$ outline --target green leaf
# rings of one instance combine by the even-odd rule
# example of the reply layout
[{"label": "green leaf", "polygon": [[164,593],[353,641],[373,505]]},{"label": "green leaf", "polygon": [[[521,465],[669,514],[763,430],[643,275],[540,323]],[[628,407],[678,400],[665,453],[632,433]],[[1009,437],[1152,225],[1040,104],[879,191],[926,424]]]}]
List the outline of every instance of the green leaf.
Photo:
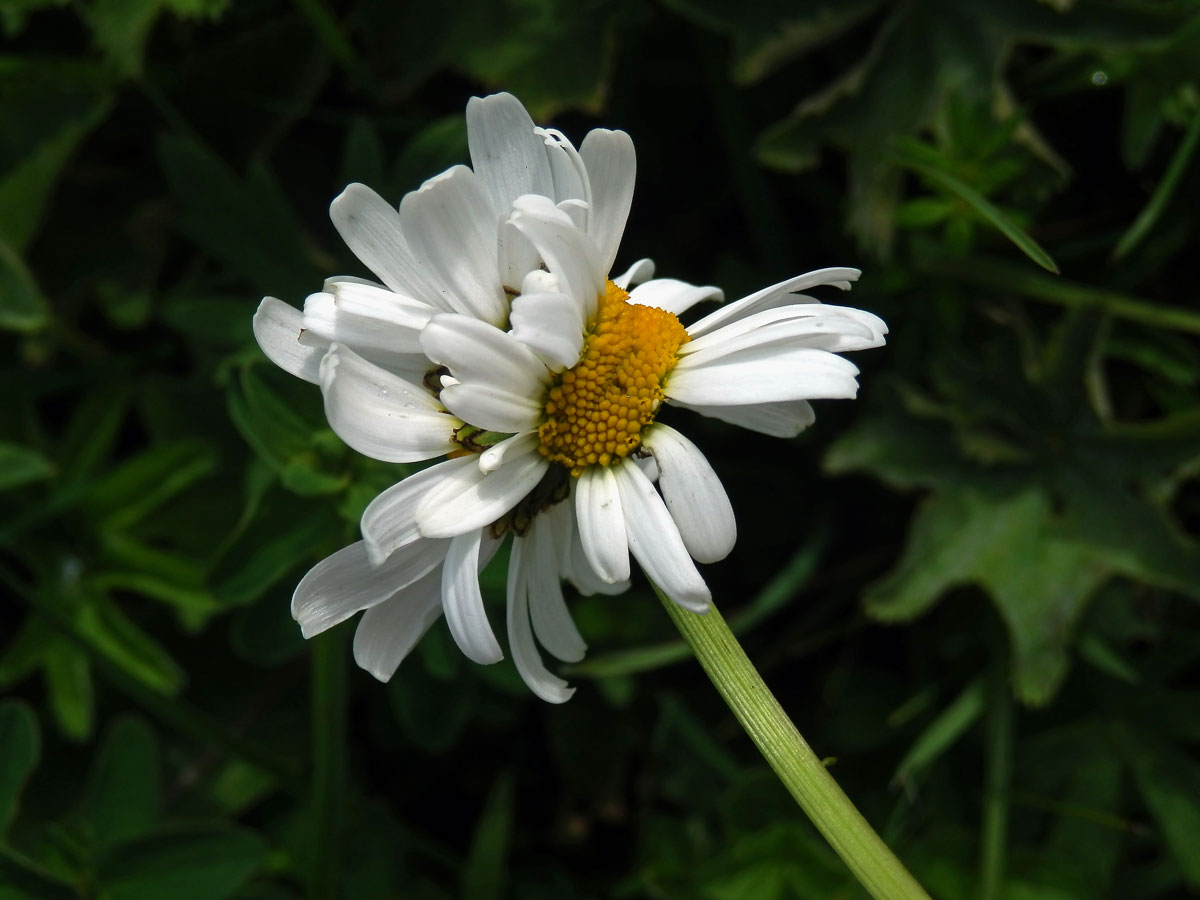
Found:
[{"label": "green leaf", "polygon": [[853,895],[847,891],[849,878],[827,848],[820,846],[819,839],[803,826],[785,822],[778,822],[743,835],[698,863],[692,876],[696,886],[692,895],[712,900],[785,900],[796,897],[822,898]]},{"label": "green leaf", "polygon": [[6,847],[0,846],[0,899],[5,900],[78,900],[79,895],[72,885],[59,880],[33,862]]},{"label": "green leaf", "polygon": [[163,11],[169,10],[185,18],[217,18],[229,4],[229,0],[97,0],[86,9],[96,43],[122,75],[129,77],[141,74],[145,43],[155,21]]},{"label": "green leaf", "polygon": [[4,0],[0,5],[0,22],[7,37],[16,37],[24,30],[28,17],[33,13],[39,10],[53,8],[67,5],[70,0]]},{"label": "green leaf", "polygon": [[273,596],[268,596],[239,610],[234,617],[230,631],[230,645],[236,655],[258,666],[277,666],[300,653],[306,643],[298,625],[291,615],[287,603]]},{"label": "green leaf", "polygon": [[18,682],[38,670],[43,664],[46,653],[56,640],[56,634],[41,616],[28,616],[5,647],[3,654],[0,658],[0,687],[7,687]]},{"label": "green leaf", "polygon": [[[603,3],[566,0],[511,0],[503,4],[479,3],[460,8],[456,29],[459,40],[452,45],[450,59],[457,68],[488,85],[505,88],[518,96],[538,121],[547,118],[560,109],[579,106],[595,110],[600,104],[608,71],[615,8]],[[553,66],[554,78],[543,77],[548,68]],[[566,46],[574,48],[568,55],[559,50]]]},{"label": "green leaf", "polygon": [[260,457],[278,471],[294,458],[310,452],[312,446],[313,428],[299,416],[288,402],[250,367],[241,371],[240,390],[231,387],[228,396],[230,416],[239,431]]},{"label": "green leaf", "polygon": [[479,709],[479,692],[478,681],[473,679],[464,683],[462,679],[440,680],[421,673],[419,677],[415,674],[405,677],[402,669],[400,675],[389,682],[386,689],[389,701],[406,736],[415,744],[431,754],[443,753],[452,747]]},{"label": "green leaf", "polygon": [[255,539],[252,535],[242,541],[247,551],[236,559],[223,560],[219,572],[214,574],[211,591],[225,607],[240,605],[257,599],[269,588],[311,556],[313,549],[329,538],[330,522],[320,515],[309,515],[280,528],[270,536],[251,546]]},{"label": "green leaf", "polygon": [[50,318],[49,308],[32,275],[16,252],[4,241],[0,239],[0,329],[22,332],[35,332],[46,326]]},{"label": "green leaf", "polygon": [[911,527],[908,544],[895,570],[868,590],[865,600],[869,614],[884,621],[908,620],[927,610],[951,587],[974,583],[982,585],[992,597],[1008,629],[1014,652],[1014,678],[1016,691],[1026,703],[1043,704],[1050,699],[1066,673],[1072,628],[1087,602],[1109,573],[1100,558],[1085,544],[1075,543],[1052,527],[1050,503],[1040,492],[1027,488],[1007,492],[966,488],[944,490],[923,502]]},{"label": "green leaf", "polygon": [[159,746],[154,734],[141,718],[126,716],[116,719],[108,729],[95,757],[80,807],[81,816],[90,826],[90,836],[98,848],[107,849],[148,833],[159,817],[161,802]]},{"label": "green leaf", "polygon": [[1167,746],[1158,744],[1146,733],[1120,735],[1119,745],[1126,762],[1131,768],[1140,794],[1160,830],[1167,848],[1182,871],[1185,879],[1193,888],[1200,887],[1200,856],[1196,852],[1196,837],[1200,832],[1200,766],[1191,758]]},{"label": "green leaf", "polygon": [[443,171],[453,165],[463,163],[469,159],[465,118],[457,113],[434,121],[425,127],[406,142],[394,165],[392,182],[399,191],[415,190],[433,172]]},{"label": "green leaf", "polygon": [[1029,235],[981,194],[949,171],[930,164],[909,151],[902,149],[896,157],[898,163],[922,176],[926,181],[955,195],[969,206],[982,218],[994,226],[1033,261],[1043,268],[1055,274],[1059,271],[1057,265],[1045,250]]},{"label": "green leaf", "polygon": [[107,99],[101,99],[81,116],[68,122],[57,132],[49,137],[19,164],[5,172],[0,179],[0,240],[17,252],[25,250],[38,229],[51,193],[60,176],[62,170],[79,144],[108,114],[111,104]]},{"label": "green leaf", "polygon": [[1113,252],[1114,259],[1121,259],[1129,254],[1151,232],[1174,195],[1200,143],[1200,111],[1197,111],[1165,172],[1146,205],[1120,239]]},{"label": "green leaf", "polygon": [[237,177],[220,157],[188,137],[168,136],[159,141],[159,156],[173,194],[181,206],[180,223],[195,242],[251,282],[256,292],[301,297],[321,283],[322,275],[314,265],[290,207],[272,174],[262,164],[254,165],[245,179]]},{"label": "green leaf", "polygon": [[97,877],[104,896],[116,900],[222,900],[234,893],[262,864],[267,849],[258,835],[245,829],[221,825],[210,825],[161,831],[118,847],[99,864]]},{"label": "green leaf", "polygon": [[207,590],[185,586],[151,575],[139,572],[124,572],[104,571],[89,580],[89,586],[104,592],[121,591],[139,594],[162,602],[179,610],[189,623],[198,623],[221,611],[223,607]]},{"label": "green leaf", "polygon": [[81,397],[68,422],[56,456],[63,480],[75,484],[85,484],[108,459],[116,442],[130,405],[131,391],[127,384],[109,382],[97,386]]},{"label": "green leaf", "polygon": [[1120,860],[1124,826],[1119,815],[1122,783],[1121,762],[1111,751],[1109,744],[1098,735],[1097,739],[1073,760],[1067,790],[1059,807],[1059,815],[1046,840],[1047,853],[1042,856],[1047,872],[1042,881],[1057,881],[1074,889],[1075,896],[1086,897],[1106,896]]},{"label": "green leaf", "polygon": [[352,121],[346,135],[339,183],[348,184],[356,182],[372,186],[378,190],[383,188],[385,179],[385,154],[383,145],[378,132],[368,117],[356,116]]},{"label": "green leaf", "polygon": [[32,482],[48,478],[55,474],[55,468],[52,462],[40,453],[32,449],[8,442],[0,442],[0,490],[8,490]]},{"label": "green leaf", "polygon": [[734,82],[745,85],[754,84],[789,62],[833,40],[871,14],[882,5],[880,0],[828,0],[799,4],[779,3],[774,0],[753,0],[734,5],[722,0],[665,0],[664,6],[699,25],[730,37],[734,44],[732,66]]},{"label": "green leaf", "polygon": [[941,259],[938,263],[938,277],[947,276],[987,287],[1064,307],[1089,309],[1159,328],[1176,330],[1200,335],[1200,314],[1191,308],[1160,303],[1118,292],[1107,287],[1099,287],[1048,276],[1027,267],[985,257],[973,257],[965,260]]},{"label": "green leaf", "polygon": [[930,722],[917,738],[901,760],[892,779],[893,784],[909,785],[919,773],[933,763],[974,725],[982,716],[984,709],[984,686],[982,680],[974,680]]},{"label": "green leaf", "polygon": [[36,765],[40,754],[40,734],[36,717],[28,704],[19,700],[7,700],[0,704],[0,840],[3,839],[19,810],[20,796],[26,781]]},{"label": "green leaf", "polygon": [[484,807],[477,820],[471,843],[463,869],[461,895],[466,900],[498,900],[507,895],[507,871],[514,826],[514,793],[512,773],[504,773],[494,782]]},{"label": "green leaf", "polygon": [[77,649],[75,645],[60,639],[47,648],[44,658],[46,684],[50,697],[51,709],[63,733],[69,738],[81,740],[90,736],[94,727],[94,703],[91,671],[86,656]]},{"label": "green leaf", "polygon": [[249,332],[247,327],[253,316],[256,299],[250,296],[238,297],[200,294],[180,291],[168,294],[161,301],[160,318],[193,344],[209,344],[221,347],[235,347],[245,344]]},{"label": "green leaf", "polygon": [[181,440],[156,446],[130,459],[95,483],[88,495],[87,502],[92,512],[105,521],[108,527],[117,529],[131,526],[209,473],[216,466],[216,454],[212,447],[200,440]]},{"label": "green leaf", "polygon": [[102,655],[133,677],[156,692],[170,696],[178,692],[184,681],[184,672],[159,643],[122,613],[113,602],[105,598],[97,598],[83,604],[78,611],[76,624],[79,634],[87,640],[94,651]]}]

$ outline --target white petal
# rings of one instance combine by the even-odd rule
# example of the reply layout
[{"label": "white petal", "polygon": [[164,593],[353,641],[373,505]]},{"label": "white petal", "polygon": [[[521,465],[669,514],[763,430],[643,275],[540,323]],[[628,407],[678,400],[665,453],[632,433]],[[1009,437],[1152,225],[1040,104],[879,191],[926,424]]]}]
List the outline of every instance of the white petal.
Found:
[{"label": "white petal", "polygon": [[511,334],[536,353],[553,372],[573,367],[579,360],[584,338],[584,323],[581,307],[567,295],[560,293],[523,293],[513,301],[510,316]]},{"label": "white petal", "polygon": [[575,482],[574,493],[575,514],[582,548],[591,569],[605,582],[612,583],[628,580],[630,568],[625,519],[613,469],[602,466],[591,466],[586,468]]},{"label": "white petal", "polygon": [[514,458],[492,473],[482,473],[473,459],[470,466],[450,473],[428,491],[417,507],[416,517],[420,534],[429,537],[452,537],[491,524],[508,512],[536,486],[550,464],[538,453],[533,452]]},{"label": "white petal", "polygon": [[521,283],[520,294],[535,294],[546,293],[561,294],[558,278],[553,273],[539,268],[536,268],[526,274]]},{"label": "white petal", "polygon": [[494,471],[502,466],[506,459],[531,452],[537,444],[538,439],[536,433],[517,434],[494,445],[479,455],[479,467],[482,472],[487,473]]},{"label": "white petal", "polygon": [[527,277],[534,273],[552,279],[557,290],[557,280],[539,268],[541,261],[538,252],[530,240],[509,221],[505,220],[500,224],[498,234],[498,246],[499,268],[501,281],[507,293],[525,293],[526,289],[523,285]]},{"label": "white petal", "polygon": [[346,284],[360,285],[375,288],[380,290],[391,291],[387,287],[376,281],[358,276],[344,275],[326,276],[323,288],[326,292],[334,292],[337,287]]},{"label": "white petal", "polygon": [[710,563],[724,559],[736,543],[736,524],[732,508],[723,486],[702,452],[681,433],[659,423],[646,430],[643,443],[655,457],[659,471],[658,484],[669,512],[690,555],[699,562]]},{"label": "white petal", "polygon": [[394,207],[366,185],[356,183],[348,185],[331,203],[330,216],[340,235],[355,255],[394,292],[438,304],[438,295],[416,263],[402,233],[400,215]]},{"label": "white petal", "polygon": [[815,417],[811,404],[804,400],[725,406],[713,406],[686,404],[671,401],[676,405],[725,422],[775,437],[793,438],[814,423]]},{"label": "white petal", "polygon": [[403,235],[415,259],[422,265],[428,280],[441,294],[439,306],[496,324],[502,324],[507,315],[507,303],[500,277],[497,236],[499,221],[484,187],[468,167],[457,166],[423,183],[421,188],[406,195],[401,202],[400,216]]},{"label": "white petal", "polygon": [[463,423],[446,412],[427,390],[409,383],[365,359],[340,344],[333,344],[323,360],[320,371],[326,416],[332,429],[352,448],[368,456],[386,462],[415,462],[443,455],[457,448],[452,435]]},{"label": "white petal", "polygon": [[420,353],[419,333],[438,310],[421,301],[402,296],[385,288],[350,282],[339,281],[328,286],[326,292],[312,295],[306,300],[304,312],[304,327],[329,340],[347,344],[366,357],[370,351],[388,353]]},{"label": "white petal", "polygon": [[603,272],[609,272],[616,257],[631,205],[636,172],[636,156],[632,140],[625,132],[595,129],[586,136],[579,151],[586,168],[591,190],[591,210],[587,231],[599,251],[599,261]]},{"label": "white petal", "polygon": [[444,614],[455,642],[466,656],[473,661],[482,664],[495,663],[504,657],[487,618],[480,589],[478,571],[481,531],[476,529],[458,535],[450,542],[442,575],[442,599]]},{"label": "white petal", "polygon": [[449,542],[442,540],[416,541],[397,552],[381,566],[371,566],[364,542],[360,541],[334,553],[311,569],[300,582],[294,592],[291,605],[292,614],[299,624],[306,639],[339,623],[359,611],[383,602],[439,565],[445,556]]},{"label": "white petal", "polygon": [[538,517],[546,520],[546,527],[554,534],[560,575],[562,579],[569,580],[581,594],[588,595],[598,594],[613,595],[624,592],[630,585],[628,580],[606,583],[595,571],[585,555],[577,524],[574,499],[569,497],[569,502],[556,503]]},{"label": "white petal", "polygon": [[478,469],[474,457],[461,457],[445,461],[413,474],[379,494],[364,510],[359,524],[373,565],[379,565],[398,549],[421,538],[416,522],[417,507],[432,488],[459,470],[467,468]]},{"label": "white petal", "polygon": [[[854,308],[825,304],[803,295],[783,295],[802,301],[759,311],[692,338],[680,351],[685,355],[711,349],[748,334],[783,329],[811,329],[814,336],[827,331],[831,339],[822,339],[820,348],[836,352],[883,345],[888,330],[886,324],[877,316]],[[844,334],[844,339],[839,341],[837,337]],[[796,335],[806,334],[801,330]]]},{"label": "white petal", "polygon": [[557,659],[567,662],[577,662],[583,659],[587,648],[567,608],[559,577],[556,538],[550,521],[543,515],[538,515],[524,539],[527,570],[526,574],[529,591],[528,599],[533,628],[538,641]]},{"label": "white petal", "polygon": [[624,512],[629,548],[650,580],[656,584],[668,598],[682,607],[697,612],[707,612],[711,595],[695,566],[663,501],[651,483],[636,465],[626,461],[613,467]]},{"label": "white petal", "polygon": [[[680,351],[680,359],[689,358],[686,368],[700,363],[711,364],[751,349],[772,347],[777,350],[809,348],[832,352],[842,352],[879,346],[884,342],[882,336],[876,336],[868,326],[847,317],[832,314],[828,315],[784,318],[761,328],[744,325],[759,317],[754,316],[709,333],[693,342],[689,341]],[[770,310],[758,315],[769,317],[790,311],[786,309]]]},{"label": "white petal", "polygon": [[857,367],[844,358],[825,351],[806,348],[780,350],[769,346],[764,348],[753,348],[723,358],[712,364],[701,361],[694,365],[688,365],[690,357],[681,358],[664,388],[666,396],[683,404],[718,406],[761,403],[803,399],[850,399],[857,394]]},{"label": "white petal", "polygon": [[545,151],[550,165],[553,184],[553,191],[550,196],[558,207],[567,213],[575,224],[586,233],[590,210],[590,187],[587,180],[587,170],[578,152],[570,141],[559,130],[538,128],[537,133],[543,138]]},{"label": "white petal", "polygon": [[817,286],[826,285],[849,291],[851,281],[856,281],[861,274],[860,270],[849,268],[827,268],[806,273],[768,287],[746,297],[728,304],[692,324],[688,329],[689,336],[697,337],[725,324],[766,309],[790,302],[788,295]]},{"label": "white petal", "polygon": [[473,168],[486,186],[498,215],[506,215],[516,198],[524,194],[551,195],[552,186],[549,163],[544,150],[543,139],[535,133],[535,125],[522,104],[509,93],[499,93],[483,98],[473,98],[468,101],[466,113],[468,142]]},{"label": "white petal", "polygon": [[315,384],[319,382],[319,364],[329,345],[328,341],[304,333],[303,317],[300,311],[273,297],[265,297],[261,302],[253,318],[253,332],[260,347],[271,361],[290,374]]},{"label": "white petal", "polygon": [[531,626],[529,608],[529,579],[528,540],[518,537],[513,542],[509,567],[507,591],[507,623],[510,649],[516,669],[529,688],[538,696],[547,702],[558,703],[565,702],[575,692],[565,682],[547,670],[537,650]]},{"label": "white petal", "polygon": [[441,571],[432,571],[390,599],[367,610],[358,624],[353,643],[354,658],[358,665],[381,681],[386,682],[393,676],[400,664],[420,639],[442,614],[441,591]]},{"label": "white petal", "polygon": [[546,367],[531,350],[510,334],[479,320],[459,315],[441,315],[434,318],[422,332],[421,342],[427,356],[436,363],[447,366],[459,382],[480,382],[497,386],[519,395],[540,400],[550,379]]},{"label": "white petal", "polygon": [[625,290],[630,290],[630,286],[639,284],[653,278],[655,267],[652,259],[644,258],[634,263],[629,269],[612,279],[618,286]]},{"label": "white petal", "polygon": [[512,433],[526,431],[534,427],[542,413],[541,405],[527,397],[503,388],[485,383],[474,382],[467,384],[456,383],[445,386],[440,395],[442,403],[456,416],[477,427],[501,433]]},{"label": "white petal", "polygon": [[659,308],[676,315],[680,315],[697,303],[707,300],[721,301],[724,297],[723,290],[713,286],[697,286],[674,279],[654,279],[641,284],[630,292],[631,301],[640,305]]},{"label": "white petal", "polygon": [[590,238],[575,225],[567,214],[556,208],[544,197],[527,195],[516,200],[510,221],[531,240],[548,268],[558,278],[559,290],[571,297],[581,306],[583,319],[591,319],[595,315],[598,299],[606,290],[606,270],[602,270],[595,247]]}]

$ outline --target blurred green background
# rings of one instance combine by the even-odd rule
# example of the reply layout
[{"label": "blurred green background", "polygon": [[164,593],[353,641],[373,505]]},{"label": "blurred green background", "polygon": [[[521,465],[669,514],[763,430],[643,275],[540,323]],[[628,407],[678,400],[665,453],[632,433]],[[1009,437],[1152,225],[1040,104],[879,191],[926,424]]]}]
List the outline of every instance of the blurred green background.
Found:
[{"label": "blurred green background", "polygon": [[[536,701],[508,663],[469,665],[439,625],[386,686],[352,666],[348,624],[306,645],[287,612],[291,589],[311,564],[355,538],[363,504],[407,470],[357,457],[324,426],[318,390],[275,371],[253,344],[249,319],[264,293],[298,304],[330,274],[368,274],[339,241],[325,210],[345,182],[366,181],[392,200],[465,155],[466,98],[504,88],[577,141],[595,124],[628,130],[638,147],[640,179],[618,267],[651,255],[663,276],[722,285],[730,298],[811,268],[858,264],[865,275],[847,302],[880,313],[893,328],[888,348],[864,354],[861,401],[818,404],[818,425],[794,441],[771,440],[675,410],[729,488],[742,534],[732,557],[704,572],[771,686],[847,791],[935,897],[1028,900],[1182,897],[1200,892],[1200,488],[1200,312],[1196,292],[1200,117],[1200,5],[1190,0],[795,0],[525,0],[394,3],[383,0],[0,0],[0,366],[0,898],[156,900],[647,898],[766,900],[863,896],[739,731],[642,581],[625,596],[572,601],[590,656],[567,673],[580,690],[563,708]],[[503,570],[485,576],[499,617]]]}]

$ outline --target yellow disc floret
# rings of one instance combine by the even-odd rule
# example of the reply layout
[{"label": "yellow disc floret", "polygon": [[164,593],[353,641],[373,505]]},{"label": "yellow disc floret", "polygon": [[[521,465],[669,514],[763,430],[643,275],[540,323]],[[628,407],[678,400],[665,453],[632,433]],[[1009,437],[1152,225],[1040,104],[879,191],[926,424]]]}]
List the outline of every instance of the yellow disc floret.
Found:
[{"label": "yellow disc floret", "polygon": [[640,446],[643,429],[652,422],[664,396],[661,382],[676,364],[678,349],[690,338],[676,316],[663,310],[630,303],[628,293],[609,280],[605,295],[600,297],[596,319],[590,326],[578,364],[560,374],[547,394],[544,409],[546,419],[539,427],[539,449],[542,455],[569,468],[577,478],[588,465],[608,465],[632,453]]}]

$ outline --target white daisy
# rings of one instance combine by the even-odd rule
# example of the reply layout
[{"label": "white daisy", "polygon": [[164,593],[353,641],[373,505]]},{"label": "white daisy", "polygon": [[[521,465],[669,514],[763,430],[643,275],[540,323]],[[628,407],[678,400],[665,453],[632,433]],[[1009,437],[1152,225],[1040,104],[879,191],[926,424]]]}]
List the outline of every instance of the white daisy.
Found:
[{"label": "white daisy", "polygon": [[385,284],[334,278],[299,311],[268,297],[255,318],[255,332],[265,352],[282,368],[321,385],[330,426],[358,451],[391,463],[450,457],[384,491],[367,508],[360,523],[364,539],[324,560],[302,580],[292,610],[308,637],[364,609],[354,642],[357,662],[385,681],[440,613],[464,654],[482,664],[503,658],[482,602],[477,573],[509,532],[513,535],[507,606],[508,641],[519,673],[539,697],[561,703],[573,690],[544,666],[536,642],[561,661],[578,661],[587,649],[564,604],[562,578],[586,593],[624,590],[630,575],[630,554],[673,602],[703,613],[711,596],[694,563],[721,560],[735,544],[736,528],[729,500],[703,454],[684,435],[654,420],[664,400],[770,435],[794,436],[814,419],[808,400],[855,396],[857,368],[835,353],[882,345],[885,325],[871,313],[823,304],[799,292],[825,284],[848,289],[858,270],[829,269],[802,275],[730,304],[684,328],[677,316],[702,300],[722,298],[720,291],[668,279],[648,280],[654,267],[645,259],[615,280],[607,280],[631,201],[634,162],[632,144],[622,132],[592,131],[578,153],[560,134],[536,128],[516,99],[499,94],[467,106],[473,170],[457,166],[403,199],[398,214],[368,189],[353,185],[333,203],[332,215],[347,243]]}]

